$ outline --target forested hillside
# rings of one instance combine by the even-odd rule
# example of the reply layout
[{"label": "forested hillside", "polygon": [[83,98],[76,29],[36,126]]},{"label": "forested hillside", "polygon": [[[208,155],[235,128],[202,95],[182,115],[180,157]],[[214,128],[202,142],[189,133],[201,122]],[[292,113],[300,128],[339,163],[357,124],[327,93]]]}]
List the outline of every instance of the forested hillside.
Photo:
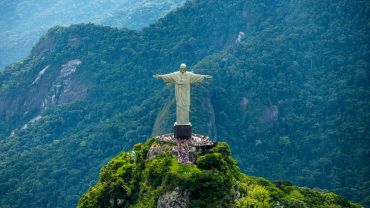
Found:
[{"label": "forested hillside", "polygon": [[[246,32],[245,40],[228,50],[201,62],[197,68],[214,69],[203,73],[212,73],[217,81],[210,87],[211,101],[215,113],[217,138],[228,138],[235,155],[245,173],[275,179],[288,179],[298,185],[328,189],[363,203],[369,206],[370,159],[369,154],[370,144],[369,125],[370,121],[369,28],[366,23],[370,19],[363,14],[369,14],[369,6],[342,1],[337,4],[325,1],[320,3],[301,2],[299,6],[295,4],[285,4],[276,11],[281,12],[286,11],[286,15],[281,18],[268,18],[255,34]],[[269,9],[266,14],[261,11],[262,15],[268,16]],[[324,7],[326,12],[319,13]]]},{"label": "forested hillside", "polygon": [[153,149],[167,149],[172,144],[162,142],[153,138],[142,144],[136,144],[131,152],[122,152],[103,167],[99,175],[99,182],[82,196],[78,204],[77,208],[114,207],[147,208],[152,207],[175,207],[180,208],[187,207],[191,208],[202,207],[233,208],[247,208],[252,207],[297,208],[312,207],[319,208],[336,207],[361,208],[361,206],[350,202],[344,198],[333,193],[294,186],[287,181],[277,181],[273,183],[263,178],[253,177],[241,173],[235,161],[232,157],[229,146],[225,142],[221,142],[210,149],[199,150],[195,160],[192,164],[180,165],[171,151],[162,151],[152,156]]},{"label": "forested hillside", "polygon": [[369,60],[368,25],[370,7],[368,1],[322,1],[318,2],[289,0],[281,1],[227,1],[188,1],[184,6],[149,27],[139,31],[98,26],[87,24],[52,28],[33,49],[28,59],[8,67],[0,75],[0,159],[0,205],[22,207],[69,207],[75,205],[78,199],[97,178],[99,170],[112,156],[153,135],[171,131],[174,120],[173,86],[166,86],[152,78],[152,74],[172,72],[177,69],[180,63],[184,62],[196,72],[214,75],[214,80],[207,85],[194,87],[192,94],[191,120],[195,132],[207,134],[216,139],[228,141],[242,170],[249,175],[288,180],[298,185],[327,189],[369,206],[370,185],[368,124],[370,120]]},{"label": "forested hillside", "polygon": [[0,5],[0,70],[4,68],[5,66],[25,58],[29,53],[31,49],[42,35],[46,33],[48,29],[56,25],[66,26],[79,23],[92,23],[118,27],[127,27],[133,29],[138,29],[148,25],[177,7],[182,5],[185,0],[163,0],[159,1],[151,0],[82,0],[78,1],[68,0],[38,0],[37,2],[29,0],[1,0]]}]

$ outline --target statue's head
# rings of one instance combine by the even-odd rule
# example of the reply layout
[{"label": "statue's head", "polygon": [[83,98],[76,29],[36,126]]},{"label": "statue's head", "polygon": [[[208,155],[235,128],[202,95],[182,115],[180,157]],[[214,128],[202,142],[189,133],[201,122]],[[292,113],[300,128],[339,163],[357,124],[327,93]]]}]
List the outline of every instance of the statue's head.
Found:
[{"label": "statue's head", "polygon": [[185,73],[186,71],[186,64],[182,63],[180,66],[180,71],[181,73]]}]

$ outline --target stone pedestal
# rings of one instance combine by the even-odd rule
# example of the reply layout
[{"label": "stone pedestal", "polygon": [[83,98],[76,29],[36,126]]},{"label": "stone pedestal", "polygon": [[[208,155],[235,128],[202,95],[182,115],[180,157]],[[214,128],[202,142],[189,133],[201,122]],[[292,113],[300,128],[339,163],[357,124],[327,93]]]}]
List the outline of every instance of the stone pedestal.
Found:
[{"label": "stone pedestal", "polygon": [[174,137],[177,139],[190,139],[192,136],[192,126],[190,122],[188,125],[179,125],[175,123],[174,126]]},{"label": "stone pedestal", "polygon": [[189,159],[189,155],[188,144],[192,136],[192,127],[190,123],[188,124],[190,125],[177,125],[175,122],[174,129],[174,137],[175,137],[177,141],[178,151],[178,160],[180,164],[185,164],[190,163]]}]

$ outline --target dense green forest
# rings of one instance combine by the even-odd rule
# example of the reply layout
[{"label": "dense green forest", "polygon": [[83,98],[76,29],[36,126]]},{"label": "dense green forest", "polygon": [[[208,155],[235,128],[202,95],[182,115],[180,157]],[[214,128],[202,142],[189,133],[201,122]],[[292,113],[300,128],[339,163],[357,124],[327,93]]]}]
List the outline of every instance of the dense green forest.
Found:
[{"label": "dense green forest", "polygon": [[71,0],[38,0],[37,2],[30,0],[2,0],[0,3],[0,68],[1,71],[5,66],[24,58],[28,55],[31,49],[37,42],[40,37],[47,32],[47,30],[56,25],[66,26],[79,23],[91,23],[117,27],[127,27],[131,29],[138,29],[147,26],[163,16],[173,9],[182,5],[185,0],[163,0],[159,1],[153,0],[84,0],[77,1]]},{"label": "dense green forest", "polygon": [[[177,206],[168,207],[194,207],[241,208],[252,207],[265,208],[269,207],[282,208],[298,208],[313,207],[317,208],[338,207],[359,208],[362,206],[350,202],[344,198],[333,193],[323,191],[297,187],[286,181],[277,181],[272,183],[265,179],[248,176],[240,172],[235,160],[232,158],[229,146],[224,142],[219,143],[211,149],[201,151],[194,164],[180,165],[175,157],[168,151],[164,151],[148,160],[151,146],[164,147],[169,145],[152,139],[143,144],[136,144],[131,152],[122,152],[102,168],[98,183],[82,196],[77,207],[82,208],[129,207],[144,208],[157,207],[164,202],[175,201]],[[165,199],[166,194],[171,200]]]},{"label": "dense green forest", "polygon": [[209,135],[216,140],[227,140],[242,171],[249,175],[260,176],[275,180],[288,180],[297,185],[327,189],[370,207],[369,133],[370,114],[369,65],[369,29],[370,4],[366,1],[322,1],[318,2],[287,0],[281,1],[190,0],[185,5],[148,27],[138,31],[85,24],[52,28],[34,47],[30,56],[21,62],[8,66],[0,75],[0,206],[29,207],[70,207],[75,205],[82,194],[96,182],[100,168],[116,154],[151,136],[171,131],[174,120],[173,86],[166,86],[152,78],[152,74],[173,72],[184,61],[193,71],[212,75],[215,79],[207,85],[193,87],[192,96],[191,121],[195,132]]}]

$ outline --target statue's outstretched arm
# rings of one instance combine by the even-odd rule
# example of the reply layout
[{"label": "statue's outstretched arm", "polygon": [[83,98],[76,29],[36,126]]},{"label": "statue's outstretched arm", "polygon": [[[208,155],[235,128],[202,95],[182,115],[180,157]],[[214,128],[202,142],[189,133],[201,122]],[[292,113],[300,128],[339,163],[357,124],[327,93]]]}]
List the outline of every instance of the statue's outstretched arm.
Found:
[{"label": "statue's outstretched arm", "polygon": [[201,83],[203,81],[205,80],[203,79],[210,79],[213,77],[209,75],[205,75],[195,74],[193,73],[191,77],[191,82],[192,84]]},{"label": "statue's outstretched arm", "polygon": [[172,73],[170,74],[159,75],[157,74],[153,75],[154,78],[158,78],[163,80],[164,82],[169,83],[175,83],[174,73],[173,75]]}]

